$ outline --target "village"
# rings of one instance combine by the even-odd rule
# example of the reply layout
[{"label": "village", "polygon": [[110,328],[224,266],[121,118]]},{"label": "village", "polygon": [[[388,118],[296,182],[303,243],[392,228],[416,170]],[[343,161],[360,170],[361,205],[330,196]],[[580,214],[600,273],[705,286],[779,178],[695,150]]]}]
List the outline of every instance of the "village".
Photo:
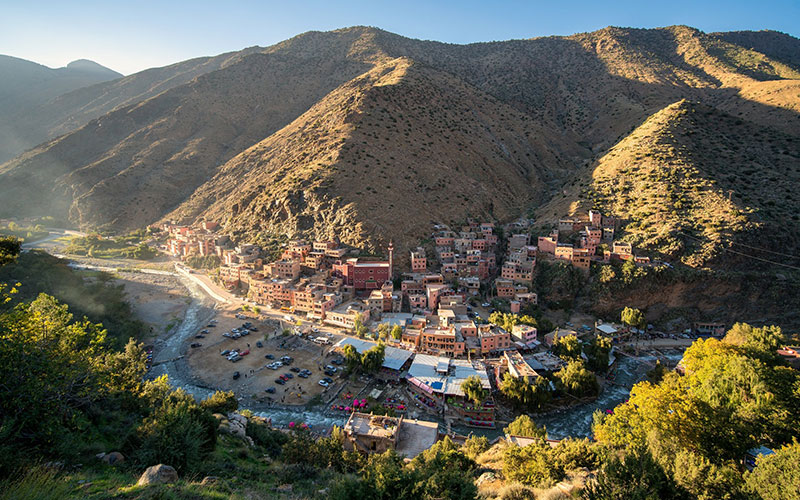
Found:
[{"label": "village", "polygon": [[[437,224],[430,238],[433,254],[421,246],[409,251],[407,271],[396,269],[394,247],[389,242],[384,259],[353,257],[354,250],[333,241],[289,241],[276,261],[267,262],[257,244],[237,244],[216,232],[217,224],[203,221],[193,226],[166,224],[158,228],[166,238],[160,249],[183,262],[195,257],[217,256],[220,266],[209,273],[220,288],[243,299],[249,317],[264,317],[267,310],[280,319],[263,332],[249,323],[209,324],[190,349],[189,363],[204,382],[217,388],[254,396],[256,402],[275,405],[323,404],[327,413],[348,418],[344,429],[354,449],[377,452],[389,446],[422,450],[440,421],[448,428],[496,429],[532,406],[515,405],[513,390],[521,385],[537,388],[540,412],[567,407],[594,399],[605,383],[613,383],[615,363],[626,340],[642,338],[646,325],[595,320],[578,326],[570,322],[543,331],[533,318],[539,302],[532,280],[537,260],[562,261],[586,273],[590,266],[630,260],[640,267],[652,265],[648,257],[635,255],[630,244],[615,240],[621,221],[593,210],[584,219],[562,219],[549,235],[532,242],[529,220],[521,219],[498,229],[490,222],[470,222],[456,229]],[[565,391],[556,384],[572,357],[582,367],[593,366],[586,390]],[[565,338],[588,345],[598,338],[608,339],[604,350],[564,353]],[[355,352],[356,364],[381,346],[380,366],[368,372],[349,365]],[[722,335],[725,324],[697,324],[695,334]],[[210,344],[206,336],[218,336]]]}]

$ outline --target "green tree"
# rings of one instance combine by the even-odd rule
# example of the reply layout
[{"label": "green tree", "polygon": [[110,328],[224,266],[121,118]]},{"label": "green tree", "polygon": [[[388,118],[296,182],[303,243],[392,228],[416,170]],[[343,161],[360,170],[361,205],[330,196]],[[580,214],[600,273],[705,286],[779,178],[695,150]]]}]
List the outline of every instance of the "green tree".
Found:
[{"label": "green tree", "polygon": [[621,313],[621,319],[622,323],[635,328],[642,329],[646,326],[644,314],[638,309],[627,307],[625,307]]},{"label": "green tree", "polygon": [[545,407],[551,400],[550,385],[548,380],[543,377],[538,377],[531,383],[523,379],[514,377],[510,373],[506,373],[500,386],[500,391],[505,397],[509,398],[514,406],[519,409],[525,409],[531,411],[538,411]]},{"label": "green tree", "polygon": [[528,416],[523,414],[519,416],[506,427],[503,429],[505,434],[519,436],[546,439],[546,430],[544,427],[540,427]]},{"label": "green tree", "polygon": [[555,354],[565,361],[580,359],[582,350],[581,342],[574,333],[564,336],[555,336],[552,348],[553,353]]},{"label": "green tree", "polygon": [[480,379],[477,375],[473,375],[462,381],[461,388],[467,397],[477,405],[481,405],[488,396],[487,392],[483,387]]},{"label": "green tree", "polygon": [[364,352],[361,357],[361,366],[364,371],[368,373],[376,373],[379,371],[383,364],[385,356],[385,346],[381,341],[378,344]]},{"label": "green tree", "polygon": [[403,330],[401,326],[399,325],[394,325],[391,330],[391,337],[396,340],[400,340],[402,337]]},{"label": "green tree", "polygon": [[735,323],[725,336],[723,342],[750,350],[752,353],[760,355],[767,358],[775,357],[775,352],[786,339],[780,327],[776,326],[772,326],[754,327],[745,323]]},{"label": "green tree", "polygon": [[664,471],[648,452],[642,448],[636,448],[621,457],[611,456],[604,464],[594,479],[589,481],[582,493],[582,498],[590,500],[628,499],[635,500],[690,499],[689,495],[678,486]]},{"label": "green tree", "polygon": [[585,367],[584,363],[580,360],[572,360],[553,375],[559,380],[561,385],[567,393],[577,397],[590,396],[598,394],[599,390],[599,385],[595,375]]},{"label": "green tree", "polygon": [[0,267],[11,262],[15,261],[20,252],[21,246],[20,240],[14,237],[10,237],[0,236]]},{"label": "green tree", "polygon": [[346,344],[342,349],[342,351],[345,361],[345,365],[348,372],[352,373],[360,370],[361,366],[361,358],[354,346],[350,344]]},{"label": "green tree", "polygon": [[763,500],[800,500],[800,443],[795,439],[792,444],[787,445],[775,451],[774,455],[760,456],[757,460],[755,469],[745,475],[745,488],[747,492]]},{"label": "green tree", "polygon": [[177,389],[164,398],[152,414],[145,418],[137,429],[136,434],[130,441],[131,455],[140,466],[146,466],[158,463],[170,464],[178,470],[185,472],[195,471],[202,464],[205,457],[215,448],[218,423],[211,413],[199,406],[191,395]]},{"label": "green tree", "polygon": [[353,332],[357,337],[362,338],[366,336],[369,331],[367,327],[363,323],[363,316],[358,312],[354,320]]},{"label": "green tree", "polygon": [[489,439],[485,436],[476,436],[472,435],[466,439],[461,449],[466,456],[474,460],[479,456],[490,448]]},{"label": "green tree", "polygon": [[212,395],[202,401],[200,405],[202,408],[206,409],[212,413],[218,413],[225,414],[236,411],[238,408],[238,401],[233,391],[215,391]]},{"label": "green tree", "polygon": [[552,459],[552,452],[549,445],[542,438],[535,442],[523,447],[513,445],[506,448],[503,454],[503,474],[506,479],[528,485],[537,486],[550,481],[559,480],[564,476],[564,471],[556,461]]},{"label": "green tree", "polygon": [[381,340],[385,340],[389,335],[389,324],[387,323],[380,323],[377,328],[378,338]]},{"label": "green tree", "polygon": [[610,338],[601,336],[595,336],[589,343],[584,346],[584,351],[588,359],[587,365],[592,370],[599,373],[605,373],[608,369],[608,365],[610,357],[610,353],[612,348],[612,343]]}]

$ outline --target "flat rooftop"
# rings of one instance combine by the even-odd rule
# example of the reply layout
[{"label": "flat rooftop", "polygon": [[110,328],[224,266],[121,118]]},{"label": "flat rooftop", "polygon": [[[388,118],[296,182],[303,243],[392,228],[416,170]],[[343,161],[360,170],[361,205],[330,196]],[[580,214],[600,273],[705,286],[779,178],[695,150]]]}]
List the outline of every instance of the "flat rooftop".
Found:
[{"label": "flat rooftop", "polygon": [[357,435],[366,435],[385,438],[393,438],[397,430],[399,419],[394,417],[383,416],[360,413],[357,412],[352,415],[345,426],[346,430]]},{"label": "flat rooftop", "polygon": [[406,457],[412,459],[425,450],[431,447],[436,441],[438,437],[438,423],[436,422],[413,420],[404,419],[401,425],[396,449],[397,453]]}]

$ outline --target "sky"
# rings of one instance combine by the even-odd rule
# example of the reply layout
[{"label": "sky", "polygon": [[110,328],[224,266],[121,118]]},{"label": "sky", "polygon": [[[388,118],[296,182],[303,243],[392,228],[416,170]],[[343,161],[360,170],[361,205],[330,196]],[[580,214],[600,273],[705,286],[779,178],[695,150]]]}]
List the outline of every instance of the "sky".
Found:
[{"label": "sky", "polygon": [[683,24],[708,32],[719,31],[772,29],[800,37],[800,0],[619,0],[486,1],[466,0],[455,1],[417,0],[373,1],[295,0],[272,1],[138,0],[72,1],[0,0],[0,53],[34,61],[50,67],[61,67],[76,59],[90,59],[121,73],[127,74],[200,56],[214,55],[256,45],[268,46],[309,30],[328,30],[357,25],[375,26],[408,37],[457,43],[515,39],[593,31],[610,25],[647,28]]}]

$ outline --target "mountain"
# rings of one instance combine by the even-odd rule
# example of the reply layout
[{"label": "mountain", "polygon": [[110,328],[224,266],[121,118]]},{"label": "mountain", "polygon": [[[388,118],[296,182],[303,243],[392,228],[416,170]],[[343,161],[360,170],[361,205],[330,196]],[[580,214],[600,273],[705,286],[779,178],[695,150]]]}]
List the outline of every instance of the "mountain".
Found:
[{"label": "mountain", "polygon": [[34,146],[47,137],[30,138],[26,136],[25,127],[21,126],[31,111],[61,95],[82,87],[119,78],[121,74],[88,60],[73,61],[63,68],[54,69],[29,61],[0,54],[0,162],[7,160],[29,147]]},{"label": "mountain", "polygon": [[584,213],[592,207],[615,214],[626,221],[625,238],[639,248],[646,248],[659,257],[668,260],[680,260],[693,267],[701,267],[722,256],[752,267],[757,262],[744,258],[742,254],[799,266],[800,258],[787,258],[800,244],[800,199],[793,190],[800,181],[800,138],[772,129],[767,129],[702,104],[682,100],[668,106],[654,114],[594,163],[577,174],[561,195],[537,210],[538,221],[554,221],[560,216]]},{"label": "mountain", "polygon": [[[793,198],[774,199],[754,213],[747,212],[764,189],[761,180],[792,181],[782,165],[793,166],[800,134],[800,75],[793,53],[797,40],[774,32],[706,33],[684,26],[653,29],[610,28],[571,36],[460,45],[410,39],[374,28],[357,27],[328,32],[309,32],[272,46],[191,61],[84,88],[57,98],[36,119],[50,132],[66,132],[0,166],[0,193],[7,201],[3,214],[29,215],[66,214],[75,225],[126,230],[168,218],[214,218],[236,235],[335,234],[352,244],[373,248],[390,238],[405,249],[429,233],[432,222],[456,222],[469,215],[506,220],[548,202],[566,214],[570,202],[586,203],[569,183],[587,183],[594,170],[622,168],[609,164],[610,153],[640,147],[640,158],[672,158],[665,134],[674,127],[699,141],[685,146],[694,150],[679,160],[698,170],[697,179],[717,182],[730,172],[754,171],[759,183],[725,183],[748,222],[737,226],[732,219],[697,234],[703,247],[709,238],[727,243],[734,234],[759,239],[766,233],[767,209],[774,206],[775,221],[792,212]],[[636,240],[656,251],[700,265],[719,253],[665,252],[660,242],[643,237]],[[714,159],[713,173],[700,169],[709,147],[732,152]],[[703,110],[691,120],[667,118],[691,105]],[[712,198],[695,200],[698,212]],[[597,198],[611,208],[625,208]],[[790,237],[780,244],[795,245]]]}]

